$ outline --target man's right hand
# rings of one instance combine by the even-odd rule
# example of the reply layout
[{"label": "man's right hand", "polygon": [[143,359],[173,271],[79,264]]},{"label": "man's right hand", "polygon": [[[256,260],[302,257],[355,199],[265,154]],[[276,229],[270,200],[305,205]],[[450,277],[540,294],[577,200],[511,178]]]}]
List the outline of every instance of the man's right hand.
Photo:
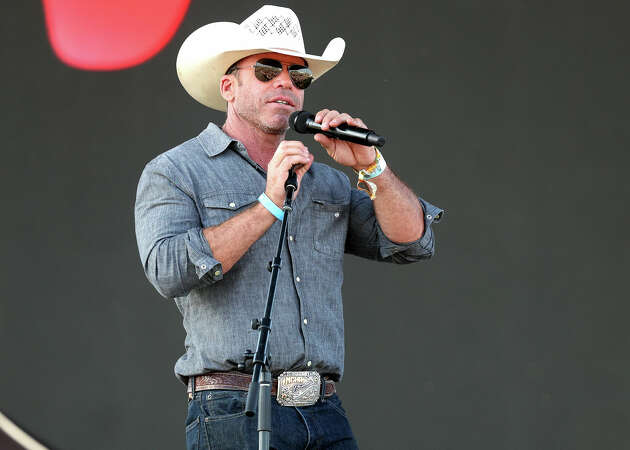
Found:
[{"label": "man's right hand", "polygon": [[276,150],[268,165],[267,178],[265,193],[278,207],[282,207],[287,194],[284,186],[290,167],[297,166],[295,172],[297,176],[298,184],[298,188],[294,195],[295,197],[299,191],[302,177],[309,169],[315,157],[309,152],[307,147],[301,141],[282,141]]},{"label": "man's right hand", "polygon": [[[245,253],[277,220],[263,205],[257,202],[253,207],[244,210],[219,225],[204,228],[203,233],[212,251],[214,258],[221,263],[223,273],[227,273]],[[302,165],[295,170],[298,181],[298,192],[302,177],[309,169],[314,159],[302,142],[296,141],[282,141],[268,165],[265,193],[278,207],[282,207],[286,196],[284,185],[288,175],[289,169],[295,165]]]}]

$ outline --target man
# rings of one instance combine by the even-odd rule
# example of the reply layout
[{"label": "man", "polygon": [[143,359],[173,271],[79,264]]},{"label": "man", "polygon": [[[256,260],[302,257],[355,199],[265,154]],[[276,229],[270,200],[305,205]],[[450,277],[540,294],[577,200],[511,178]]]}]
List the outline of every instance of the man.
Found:
[{"label": "man", "polygon": [[[145,167],[138,186],[136,205],[136,230],[140,255],[147,277],[162,296],[174,299],[184,319],[186,352],[175,364],[175,374],[188,385],[189,405],[186,426],[188,448],[257,448],[256,420],[243,415],[251,365],[238,372],[244,350],[256,348],[258,333],[251,330],[250,319],[262,316],[269,277],[267,265],[274,255],[283,215],[284,185],[290,167],[297,167],[298,186],[289,220],[273,311],[273,331],[270,336],[271,370],[274,378],[297,370],[320,375],[322,396],[309,406],[283,406],[273,399],[271,448],[356,448],[356,443],[333,384],[343,375],[342,260],[344,251],[376,260],[407,263],[431,257],[433,250],[432,222],[439,219],[443,211],[416,197],[388,168],[382,155],[373,147],[352,144],[317,134],[315,139],[339,165],[351,167],[360,173],[362,190],[352,188],[345,174],[315,160],[313,153],[301,142],[284,140],[290,114],[303,108],[305,88],[340,60],[345,46],[341,38],[332,39],[322,57],[306,54],[298,20],[292,10],[266,5],[240,24],[220,22],[204,26],[186,39],[178,56],[177,69],[181,83],[194,98],[211,108],[228,111],[222,129],[211,123],[199,136],[155,158]],[[324,130],[344,123],[366,128],[361,119],[324,108],[314,117]]]}]

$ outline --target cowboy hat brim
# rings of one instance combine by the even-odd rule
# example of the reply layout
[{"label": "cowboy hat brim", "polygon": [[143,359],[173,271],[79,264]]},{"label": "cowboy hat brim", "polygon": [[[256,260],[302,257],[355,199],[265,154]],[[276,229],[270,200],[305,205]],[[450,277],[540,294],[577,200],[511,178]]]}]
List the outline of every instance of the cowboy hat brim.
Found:
[{"label": "cowboy hat brim", "polygon": [[179,80],[186,91],[196,100],[204,105],[217,110],[226,111],[226,102],[220,94],[219,80],[233,63],[248,56],[260,53],[271,52],[300,57],[304,59],[313,73],[314,81],[337,64],[342,57],[345,47],[345,41],[339,37],[332,39],[321,56],[307,54],[295,50],[266,46],[259,40],[255,40],[246,34],[238,24],[230,22],[216,22],[204,26],[193,32],[183,43],[177,57],[176,67]]}]

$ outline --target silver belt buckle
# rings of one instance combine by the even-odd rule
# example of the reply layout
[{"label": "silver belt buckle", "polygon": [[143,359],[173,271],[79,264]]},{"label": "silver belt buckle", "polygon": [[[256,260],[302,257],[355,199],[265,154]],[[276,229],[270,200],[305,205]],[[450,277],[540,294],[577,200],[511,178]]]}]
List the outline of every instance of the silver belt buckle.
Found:
[{"label": "silver belt buckle", "polygon": [[321,381],[320,374],[315,371],[289,371],[283,373],[278,376],[278,382],[277,399],[278,403],[284,406],[307,406],[315,404],[320,396],[320,385]]}]

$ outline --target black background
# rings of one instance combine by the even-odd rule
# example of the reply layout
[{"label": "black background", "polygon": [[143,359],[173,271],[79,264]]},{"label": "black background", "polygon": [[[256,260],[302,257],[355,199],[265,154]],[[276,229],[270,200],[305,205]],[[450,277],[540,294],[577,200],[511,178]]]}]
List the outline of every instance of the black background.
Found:
[{"label": "black background", "polygon": [[[433,260],[409,266],[390,266],[347,256],[345,265],[346,373],[339,388],[361,449],[630,449],[629,415],[628,250],[628,113],[629,41],[626,4],[578,1],[448,1],[326,2],[288,2],[300,18],[308,53],[320,54],[331,37],[344,36],[348,45],[342,62],[307,91],[306,110],[333,107],[362,117],[370,127],[389,137],[384,153],[390,166],[419,194],[448,211],[436,228],[437,252]],[[187,95],[176,78],[175,57],[184,38],[199,26],[215,21],[241,22],[262,4],[195,0],[173,40],[161,53],[141,66],[117,72],[83,72],[65,66],[55,58],[47,40],[40,2],[5,2],[0,16],[2,45],[2,173],[0,348],[0,409],[59,449],[183,449],[186,397],[171,368],[184,349],[180,315],[172,302],[161,298],[144,278],[135,242],[133,212],[137,182],[146,161],[200,132],[210,120],[222,124],[223,114],[204,108]],[[328,158],[309,137],[305,138],[320,162]]]}]

